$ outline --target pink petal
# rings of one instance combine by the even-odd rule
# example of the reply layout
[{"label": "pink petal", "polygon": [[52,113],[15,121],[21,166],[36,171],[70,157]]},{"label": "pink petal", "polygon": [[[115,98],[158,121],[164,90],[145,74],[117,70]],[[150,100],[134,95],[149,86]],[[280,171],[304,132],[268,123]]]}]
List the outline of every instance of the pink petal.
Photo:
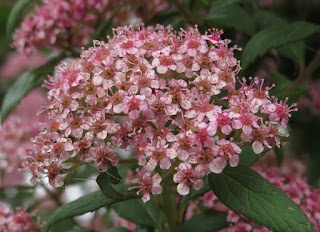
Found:
[{"label": "pink petal", "polygon": [[144,203],[145,203],[150,200],[150,193],[144,193],[142,199]]},{"label": "pink petal", "polygon": [[239,162],[239,156],[238,155],[234,155],[230,158],[229,163],[231,167],[235,167],[238,166]]},{"label": "pink petal", "polygon": [[217,158],[216,158],[210,163],[209,164],[209,168],[211,172],[216,173],[221,173],[227,164],[227,162],[224,158],[220,157]]},{"label": "pink petal", "polygon": [[161,65],[162,66],[158,66],[157,69],[158,73],[163,74],[165,74],[168,70],[169,69],[165,66]]},{"label": "pink petal", "polygon": [[153,183],[155,185],[159,185],[162,180],[161,176],[157,173],[152,177]]},{"label": "pink petal", "polygon": [[170,168],[171,167],[171,163],[169,159],[168,158],[164,158],[160,160],[160,168],[162,169],[166,169],[166,170]]},{"label": "pink petal", "polygon": [[242,129],[245,134],[251,134],[252,132],[252,127],[250,126],[245,125],[245,127],[244,125]]},{"label": "pink petal", "polygon": [[253,151],[257,154],[260,154],[264,149],[264,147],[262,143],[258,141],[254,141],[252,144]]},{"label": "pink petal", "polygon": [[157,195],[161,193],[163,189],[160,185],[154,185],[151,190],[152,194]]},{"label": "pink petal", "polygon": [[203,186],[203,181],[200,179],[199,179],[195,181],[195,185],[194,183],[192,187],[196,190],[198,190],[202,188]]},{"label": "pink petal", "polygon": [[221,130],[223,134],[227,135],[231,133],[232,129],[230,125],[224,125],[226,126],[222,126]]},{"label": "pink petal", "polygon": [[241,124],[240,120],[234,120],[232,123],[233,128],[236,129],[240,129],[242,126],[242,122]]},{"label": "pink petal", "polygon": [[183,183],[180,183],[179,185],[178,183],[177,190],[180,195],[187,195],[190,191],[190,190],[189,186]]},{"label": "pink petal", "polygon": [[94,85],[98,86],[102,84],[103,78],[99,75],[95,75],[94,77],[93,75],[93,80],[92,80]]}]

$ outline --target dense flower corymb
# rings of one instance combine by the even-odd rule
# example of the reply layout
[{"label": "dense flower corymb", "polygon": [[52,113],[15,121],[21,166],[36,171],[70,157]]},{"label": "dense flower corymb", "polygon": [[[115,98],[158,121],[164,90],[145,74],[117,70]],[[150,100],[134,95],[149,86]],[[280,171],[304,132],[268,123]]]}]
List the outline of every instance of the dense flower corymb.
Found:
[{"label": "dense flower corymb", "polygon": [[[36,7],[35,12],[27,16],[20,26],[15,32],[13,36],[13,46],[20,52],[29,53],[34,50],[38,50],[44,47],[49,47],[59,49],[68,49],[75,45],[79,47],[83,46],[90,41],[90,35],[94,33],[96,24],[101,20],[106,20],[111,17],[118,4],[123,2],[119,1],[101,0],[42,0],[42,5]],[[122,9],[121,16],[116,17],[117,22],[127,19],[128,13]]]},{"label": "dense flower corymb", "polygon": [[[228,163],[231,167],[237,167],[242,146],[252,145],[254,151],[258,153],[276,146],[280,146],[280,133],[278,128],[287,124],[291,111],[296,110],[269,96],[268,89],[262,89],[260,81],[256,78],[250,80],[248,85],[243,78],[240,89],[236,88],[236,75],[240,69],[239,62],[232,56],[236,46],[229,48],[230,40],[220,38],[222,31],[213,30],[202,36],[196,28],[174,32],[171,27],[158,26],[154,29],[141,27],[134,31],[134,26],[114,28],[114,37],[107,42],[95,41],[94,46],[82,52],[81,59],[68,64],[64,62],[58,67],[56,77],[47,82],[49,103],[47,110],[52,121],[35,140],[34,155],[27,164],[30,168],[35,179],[40,179],[44,173],[54,185],[59,186],[63,185],[61,175],[69,171],[61,165],[66,162],[73,163],[94,163],[103,171],[118,164],[117,147],[137,151],[137,163],[151,172],[157,172],[160,176],[174,174],[173,179],[178,185],[178,193],[187,194],[191,188],[198,189],[202,187],[202,178],[212,172],[220,173]],[[145,189],[153,189],[143,187],[142,193],[147,197]]]},{"label": "dense flower corymb", "polygon": [[24,209],[21,209],[17,208],[15,213],[10,210],[4,203],[0,202],[0,231],[3,232],[19,232],[23,231],[30,232],[40,232],[40,226],[36,224],[34,220],[31,218],[35,216],[34,212],[30,214]]}]

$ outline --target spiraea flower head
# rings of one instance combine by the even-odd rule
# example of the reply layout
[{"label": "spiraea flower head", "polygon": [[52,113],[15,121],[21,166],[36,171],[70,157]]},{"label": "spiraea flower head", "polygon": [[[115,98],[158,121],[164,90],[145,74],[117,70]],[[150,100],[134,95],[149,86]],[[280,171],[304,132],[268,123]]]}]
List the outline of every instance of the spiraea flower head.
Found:
[{"label": "spiraea flower head", "polygon": [[113,36],[106,42],[94,40],[94,46],[82,52],[81,59],[67,63],[63,61],[57,69],[55,77],[50,77],[45,86],[49,89],[48,96],[49,102],[47,109],[49,117],[52,121],[34,141],[34,154],[26,164],[32,170],[34,180],[47,176],[52,184],[61,184],[61,176],[69,171],[62,165],[67,162],[76,164],[95,163],[101,171],[107,171],[109,167],[118,165],[120,161],[116,151],[120,148],[136,151],[137,164],[148,169],[149,174],[144,175],[139,185],[145,201],[149,199],[149,194],[157,194],[161,192],[159,185],[163,174],[167,177],[172,177],[181,195],[187,194],[192,189],[201,189],[203,182],[201,178],[212,172],[221,173],[226,165],[234,167],[238,165],[242,146],[252,146],[256,154],[280,144],[279,136],[283,136],[278,129],[286,125],[293,109],[283,102],[269,96],[269,88],[263,89],[256,78],[247,84],[244,78],[240,83],[241,87],[236,89],[237,75],[241,66],[234,56],[234,51],[239,50],[236,46],[228,47],[231,41],[221,38],[223,32],[214,29],[203,36],[196,27],[176,32],[170,26],[166,27],[159,25],[155,28],[135,27],[131,25],[114,29]]},{"label": "spiraea flower head", "polygon": [[3,232],[16,232],[27,231],[38,232],[42,231],[40,229],[41,225],[37,224],[34,220],[33,217],[35,217],[35,212],[29,213],[24,209],[18,208],[17,207],[16,212],[11,211],[5,204],[1,202],[0,205],[0,231]]},{"label": "spiraea flower head", "polygon": [[[82,47],[90,41],[90,35],[94,33],[96,24],[101,20],[106,20],[111,17],[118,4],[122,4],[124,3],[121,1],[99,0],[101,1],[91,0],[42,0],[40,5],[36,7],[34,12],[26,16],[20,27],[15,32],[13,36],[13,42],[12,46],[20,52],[23,52],[29,54],[35,50],[39,50],[44,47],[48,47],[56,49],[67,49],[73,46]],[[127,20],[129,12],[123,9],[122,9],[115,19],[116,23],[119,23]]]},{"label": "spiraea flower head", "polygon": [[[39,90],[34,90],[28,94],[8,117],[2,125],[0,125],[0,157],[1,185],[19,185],[23,180],[23,174],[19,175],[19,169],[22,169],[25,158],[29,156],[32,146],[31,138],[38,134],[42,123],[46,122],[46,116],[42,115],[37,116],[37,112],[45,100],[45,94]],[[5,181],[7,174],[17,174],[17,179],[9,181]]]}]

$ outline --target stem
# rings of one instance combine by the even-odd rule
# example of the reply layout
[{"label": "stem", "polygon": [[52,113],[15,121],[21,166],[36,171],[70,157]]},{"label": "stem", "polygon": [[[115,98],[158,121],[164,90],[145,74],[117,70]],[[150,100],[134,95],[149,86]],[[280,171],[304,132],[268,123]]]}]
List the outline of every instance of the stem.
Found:
[{"label": "stem", "polygon": [[44,189],[50,198],[56,203],[58,207],[62,205],[63,205],[63,204],[60,199],[60,194],[55,192],[52,192],[44,183],[40,182],[40,184]]},{"label": "stem", "polygon": [[184,220],[185,215],[185,211],[187,207],[187,205],[189,204],[185,203],[179,208],[178,223],[178,224],[182,224]]},{"label": "stem", "polygon": [[307,80],[318,67],[319,67],[320,63],[320,50],[319,50],[316,55],[310,63],[306,69],[304,69],[304,65],[302,64],[300,64],[300,73],[298,77],[290,87],[289,85],[288,91],[291,92],[292,92],[302,84],[307,81]]},{"label": "stem", "polygon": [[173,191],[170,191],[170,185],[166,184],[167,185],[164,185],[162,193],[162,203],[164,212],[167,219],[168,227],[168,232],[179,232],[178,227],[176,222],[177,216],[176,200],[176,196]]},{"label": "stem", "polygon": [[119,164],[136,164],[137,163],[137,159],[121,159],[123,160],[119,160]]},{"label": "stem", "polygon": [[180,162],[181,161],[177,160],[172,164],[171,168],[162,175],[162,183],[174,174],[175,169],[178,165]]}]

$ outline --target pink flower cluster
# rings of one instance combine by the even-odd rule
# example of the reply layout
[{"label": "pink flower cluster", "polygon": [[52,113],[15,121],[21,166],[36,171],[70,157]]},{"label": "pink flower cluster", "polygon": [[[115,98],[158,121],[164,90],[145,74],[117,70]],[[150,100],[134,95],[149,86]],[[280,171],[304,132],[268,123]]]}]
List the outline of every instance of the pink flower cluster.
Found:
[{"label": "pink flower cluster", "polygon": [[36,52],[29,56],[21,53],[14,53],[10,55],[5,63],[1,66],[0,71],[0,79],[5,78],[3,79],[13,78],[17,77],[19,75],[23,72],[30,69],[36,68],[46,63],[47,59],[40,53]]},{"label": "pink flower cluster", "polygon": [[137,192],[138,196],[141,192],[143,194],[142,199],[145,202],[149,201],[151,197],[150,195],[153,194],[153,195],[157,195],[161,193],[163,189],[160,184],[161,180],[162,180],[161,176],[157,173],[154,175],[152,177],[150,173],[145,173],[142,177],[142,179],[140,176],[141,181],[139,181],[129,180],[128,182],[138,183],[139,184],[138,186],[130,187],[129,190],[137,188],[139,189]]},{"label": "pink flower cluster", "polygon": [[[266,179],[286,193],[286,195],[292,199],[304,212],[307,216],[315,228],[316,231],[320,231],[320,191],[315,189],[307,184],[306,179],[299,174],[290,172],[286,172],[286,174],[283,174],[283,168],[280,169],[275,167],[269,168],[266,169],[262,168],[256,168],[256,170]],[[215,210],[222,211],[228,211],[228,215],[227,220],[231,223],[230,227],[224,229],[219,232],[237,232],[241,231],[246,232],[267,232],[272,231],[267,228],[260,225],[253,221],[247,219],[241,215],[237,214],[230,210],[226,210],[226,208],[219,206],[219,201],[213,192],[209,192],[199,199],[206,206]]]},{"label": "pink flower cluster", "polygon": [[[120,161],[116,153],[118,148],[135,151],[138,164],[142,167],[147,167],[150,174],[143,178],[140,184],[143,195],[155,189],[150,184],[158,185],[160,178],[173,176],[173,180],[177,185],[178,192],[182,195],[188,194],[191,188],[200,189],[204,183],[201,178],[211,173],[220,173],[228,163],[232,168],[238,165],[241,147],[251,145],[255,153],[280,145],[280,127],[286,127],[291,111],[297,110],[292,106],[287,106],[286,101],[279,101],[268,93],[269,88],[262,89],[262,83],[257,78],[239,81],[240,88],[236,88],[236,75],[240,69],[239,63],[234,57],[233,52],[237,47],[228,48],[230,40],[220,38],[222,31],[214,30],[202,36],[196,28],[174,32],[170,26],[166,27],[159,25],[154,29],[141,27],[134,31],[134,26],[114,28],[114,37],[107,42],[94,41],[94,46],[82,52],[81,59],[70,63],[63,62],[57,69],[56,77],[51,77],[47,83],[49,103],[47,107],[49,117],[52,121],[34,141],[34,155],[27,164],[33,174],[33,179],[41,179],[43,175],[48,177],[52,185],[59,186],[63,184],[62,175],[69,170],[62,164],[67,163],[82,164],[94,162],[101,171],[105,171],[111,166],[117,166]],[[157,170],[157,177],[150,175]]]},{"label": "pink flower cluster", "polygon": [[[14,47],[20,52],[24,52],[28,54],[33,50],[38,50],[44,47],[49,47],[59,49],[67,49],[75,46],[80,47],[86,45],[90,40],[90,35],[94,33],[96,24],[108,19],[111,16],[118,5],[123,3],[122,1],[100,0],[43,0],[43,4],[35,8],[35,12],[26,17],[19,28],[15,32],[13,36],[14,41],[12,45]],[[127,20],[128,13],[127,11],[121,11],[115,21],[120,21]]]},{"label": "pink flower cluster", "polygon": [[6,207],[4,203],[0,203],[0,232],[19,232],[23,231],[30,232],[41,232],[39,225],[36,224],[32,218],[32,217],[36,216],[34,212],[30,214],[24,209],[20,209],[18,208],[15,213],[10,210],[10,209]]},{"label": "pink flower cluster", "polygon": [[310,111],[313,115],[318,116],[320,115],[320,81],[314,80],[308,82],[308,86],[310,89],[308,95],[308,96],[301,98],[298,103],[301,108],[301,109],[305,109]]},{"label": "pink flower cluster", "polygon": [[37,135],[41,127],[39,123],[45,121],[44,117],[37,117],[36,113],[41,105],[46,101],[40,98],[44,98],[45,94],[40,91],[35,90],[30,93],[8,117],[4,123],[0,128],[0,167],[1,173],[9,173],[13,171],[16,172],[20,168],[22,168],[22,164],[26,157],[30,155],[29,153],[32,147],[31,138]]},{"label": "pink flower cluster", "polygon": [[56,49],[70,49],[73,47],[80,47],[84,46],[90,41],[90,37],[95,31],[98,24],[100,24],[111,17],[118,7],[123,6],[114,19],[113,23],[119,25],[127,23],[129,19],[135,16],[148,23],[156,14],[168,8],[169,4],[165,1],[158,0],[146,1],[129,1],[128,4],[124,1],[100,0],[42,0],[42,5],[36,7],[35,12],[26,17],[19,28],[15,32],[13,36],[13,42],[12,46],[20,52],[24,52],[29,54],[34,50],[39,50],[44,47],[48,47]]}]

